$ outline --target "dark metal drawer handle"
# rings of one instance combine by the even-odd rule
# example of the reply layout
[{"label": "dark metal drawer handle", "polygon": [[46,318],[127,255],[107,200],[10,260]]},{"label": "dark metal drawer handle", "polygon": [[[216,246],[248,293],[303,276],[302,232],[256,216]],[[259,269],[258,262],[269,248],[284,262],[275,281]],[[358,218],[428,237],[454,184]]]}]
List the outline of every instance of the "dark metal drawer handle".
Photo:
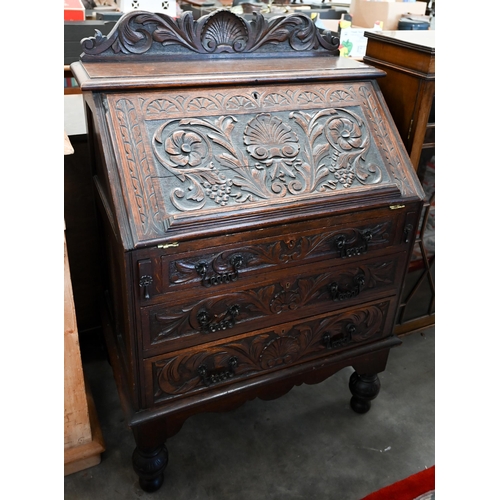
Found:
[{"label": "dark metal drawer handle", "polygon": [[210,286],[237,281],[239,270],[243,264],[243,257],[240,255],[235,255],[231,257],[229,262],[232,267],[232,271],[228,271],[223,273],[215,273],[209,276],[207,276],[208,269],[209,265],[205,262],[201,262],[197,264],[195,268],[197,272],[202,279],[201,284],[208,287]]},{"label": "dark metal drawer handle", "polygon": [[357,245],[349,247],[346,246],[347,239],[346,235],[342,234],[335,238],[335,247],[339,250],[339,254],[341,258],[346,258],[360,255],[366,253],[368,250],[368,243],[373,239],[373,235],[370,230],[366,230],[361,233],[361,237],[363,241],[361,245]]},{"label": "dark metal drawer handle", "polygon": [[235,318],[240,314],[240,309],[238,305],[232,305],[223,316],[222,320],[218,322],[211,322],[211,317],[207,311],[201,310],[197,315],[197,319],[200,325],[202,331],[206,333],[211,333],[232,328],[235,324]]},{"label": "dark metal drawer handle", "polygon": [[149,275],[145,275],[140,277],[139,282],[139,286],[144,289],[144,296],[145,300],[150,298],[149,291],[148,287],[153,283],[153,277]]},{"label": "dark metal drawer handle", "polygon": [[323,342],[327,349],[337,349],[343,347],[351,342],[352,336],[356,331],[356,327],[353,323],[346,324],[346,331],[339,336],[339,334],[332,338],[329,332],[326,332],[323,336]]},{"label": "dark metal drawer handle", "polygon": [[340,291],[338,283],[334,282],[330,284],[329,288],[332,299],[340,301],[352,298],[358,296],[362,289],[365,284],[365,278],[363,274],[359,274],[354,277],[354,286],[350,289]]},{"label": "dark metal drawer handle", "polygon": [[205,365],[201,365],[198,369],[198,373],[202,380],[205,386],[209,386],[215,383],[221,382],[228,379],[233,377],[235,374],[235,370],[238,365],[238,361],[236,357],[232,356],[229,360],[227,369],[216,370],[210,373]]}]

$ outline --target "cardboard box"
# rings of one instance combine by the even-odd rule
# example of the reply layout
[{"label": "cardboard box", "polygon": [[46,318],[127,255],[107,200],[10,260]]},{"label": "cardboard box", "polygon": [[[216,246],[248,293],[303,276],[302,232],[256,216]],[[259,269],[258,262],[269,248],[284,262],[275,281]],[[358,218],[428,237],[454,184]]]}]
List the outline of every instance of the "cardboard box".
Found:
[{"label": "cardboard box", "polygon": [[162,13],[173,17],[177,17],[176,0],[116,0],[117,6],[121,12],[126,13],[136,10],[146,11],[156,13]]},{"label": "cardboard box", "polygon": [[81,0],[64,0],[64,21],[85,21],[85,10]]},{"label": "cardboard box", "polygon": [[352,0],[349,12],[353,18],[352,25],[359,27],[373,28],[376,22],[379,21],[383,23],[382,30],[397,30],[399,21],[402,15],[406,14],[423,15],[425,14],[427,3],[418,1],[414,2],[406,2],[398,0],[392,1],[364,0]]},{"label": "cardboard box", "polygon": [[339,27],[338,29],[339,21],[341,20],[329,19],[321,19],[320,17],[320,21],[316,21],[317,28],[318,27],[334,32],[338,32]]}]

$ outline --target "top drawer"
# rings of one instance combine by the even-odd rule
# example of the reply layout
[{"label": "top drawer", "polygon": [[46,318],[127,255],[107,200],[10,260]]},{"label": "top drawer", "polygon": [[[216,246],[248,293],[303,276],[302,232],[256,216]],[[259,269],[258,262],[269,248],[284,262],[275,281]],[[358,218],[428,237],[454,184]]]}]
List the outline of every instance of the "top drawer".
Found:
[{"label": "top drawer", "polygon": [[330,259],[333,266],[345,260],[354,261],[367,257],[381,255],[398,246],[408,246],[416,226],[417,209],[395,210],[388,207],[367,212],[317,220],[306,223],[287,225],[194,241],[182,242],[177,246],[164,249],[148,249],[136,251],[136,294],[142,305],[155,303],[162,294],[195,288],[202,290],[212,287],[225,288],[236,282],[240,283],[250,279],[254,282],[265,279],[265,273],[284,268]]}]

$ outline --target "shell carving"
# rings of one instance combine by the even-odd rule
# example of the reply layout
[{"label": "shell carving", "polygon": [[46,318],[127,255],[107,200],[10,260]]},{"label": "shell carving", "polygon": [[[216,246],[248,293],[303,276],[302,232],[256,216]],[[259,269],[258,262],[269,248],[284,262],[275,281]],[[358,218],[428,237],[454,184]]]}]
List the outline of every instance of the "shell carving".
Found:
[{"label": "shell carving", "polygon": [[247,124],[244,134],[244,142],[250,155],[255,159],[261,162],[269,169],[272,181],[277,177],[287,175],[293,178],[296,178],[293,168],[293,162],[299,153],[300,147],[297,136],[293,130],[279,118],[266,113],[258,115]]},{"label": "shell carving", "polygon": [[300,357],[301,353],[301,348],[297,338],[289,336],[277,338],[270,342],[263,350],[260,356],[260,364],[263,369],[267,369],[274,368],[280,365],[286,364],[284,365],[290,364]]},{"label": "shell carving", "polygon": [[218,14],[220,15],[209,18],[204,27],[201,37],[202,44],[206,51],[212,53],[233,52],[242,52],[246,47],[248,39],[248,33],[245,24],[237,17],[226,12],[222,12]]},{"label": "shell carving", "polygon": [[294,158],[299,153],[300,149],[297,136],[294,131],[277,117],[266,113],[257,116],[247,124],[244,134],[244,142],[247,147],[247,151],[255,158],[259,160],[264,160],[274,158]]}]

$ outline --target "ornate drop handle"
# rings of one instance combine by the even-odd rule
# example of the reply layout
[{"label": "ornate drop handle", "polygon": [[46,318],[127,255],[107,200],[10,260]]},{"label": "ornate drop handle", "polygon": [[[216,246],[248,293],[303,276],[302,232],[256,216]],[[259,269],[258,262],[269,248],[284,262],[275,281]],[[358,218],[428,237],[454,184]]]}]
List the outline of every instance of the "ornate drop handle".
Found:
[{"label": "ornate drop handle", "polygon": [[341,258],[346,258],[363,254],[367,252],[368,248],[368,243],[372,240],[373,236],[372,232],[370,230],[366,230],[361,233],[361,235],[363,242],[361,245],[352,246],[348,248],[346,245],[347,238],[345,234],[341,234],[335,238],[335,247],[339,250],[339,254]]},{"label": "ornate drop handle", "polygon": [[333,300],[337,300],[340,301],[352,298],[358,296],[365,283],[365,277],[363,274],[359,274],[354,277],[354,285],[352,289],[344,290],[343,291],[339,290],[339,286],[338,283],[334,282],[329,285],[329,290]]},{"label": "ornate drop handle", "polygon": [[352,335],[356,332],[356,327],[353,323],[346,324],[346,331],[339,337],[338,335],[332,338],[329,332],[326,332],[323,336],[323,342],[326,346],[327,349],[337,349],[342,347],[350,343],[352,339]]},{"label": "ornate drop handle", "polygon": [[238,365],[238,359],[234,356],[229,359],[227,369],[220,369],[210,373],[205,365],[201,365],[198,369],[198,373],[202,380],[205,386],[209,386],[216,383],[232,378],[235,374],[235,370]]},{"label": "ornate drop handle", "polygon": [[139,282],[139,287],[144,288],[144,296],[145,300],[150,298],[149,291],[148,287],[153,283],[153,279],[152,276],[148,275],[144,275],[140,277]]},{"label": "ornate drop handle", "polygon": [[224,315],[222,320],[218,322],[211,322],[211,316],[204,310],[200,311],[197,315],[197,319],[200,325],[202,331],[206,333],[211,333],[232,328],[235,324],[235,319],[238,315],[240,311],[239,305],[232,305],[227,311]]},{"label": "ornate drop handle", "polygon": [[210,287],[209,286],[232,282],[237,280],[239,270],[243,263],[243,257],[240,255],[235,255],[231,257],[229,262],[232,267],[232,271],[228,271],[223,273],[215,273],[211,276],[207,276],[208,266],[207,262],[201,262],[196,265],[195,269],[202,279],[201,283],[205,286]]}]

